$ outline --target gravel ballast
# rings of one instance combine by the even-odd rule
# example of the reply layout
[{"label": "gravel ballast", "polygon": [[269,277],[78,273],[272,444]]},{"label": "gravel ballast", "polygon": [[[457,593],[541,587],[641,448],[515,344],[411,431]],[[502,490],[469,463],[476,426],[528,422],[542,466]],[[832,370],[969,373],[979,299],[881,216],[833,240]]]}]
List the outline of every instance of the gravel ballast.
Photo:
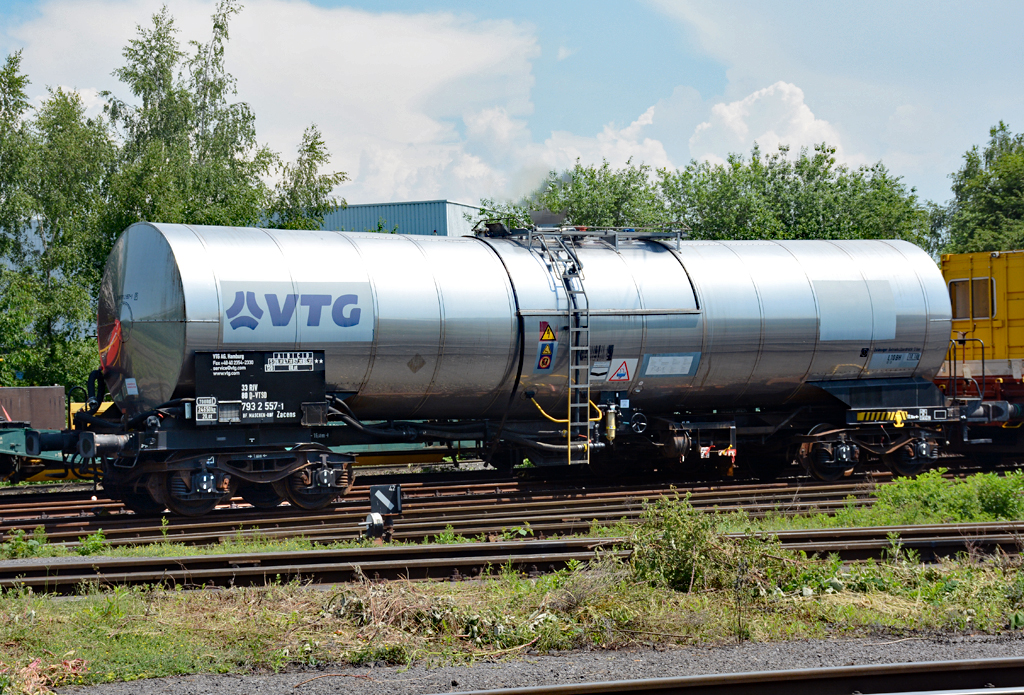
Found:
[{"label": "gravel ballast", "polygon": [[58,692],[79,695],[198,695],[208,693],[223,695],[320,695],[346,693],[365,695],[415,695],[476,690],[757,671],[972,659],[1024,657],[1024,634],[1014,633],[1003,635],[942,635],[926,637],[814,640],[697,647],[613,651],[595,650],[549,655],[526,655],[517,660],[429,668],[424,662],[408,667],[355,667],[338,664],[319,669],[304,669],[277,674],[255,675],[195,675],[62,689]]}]

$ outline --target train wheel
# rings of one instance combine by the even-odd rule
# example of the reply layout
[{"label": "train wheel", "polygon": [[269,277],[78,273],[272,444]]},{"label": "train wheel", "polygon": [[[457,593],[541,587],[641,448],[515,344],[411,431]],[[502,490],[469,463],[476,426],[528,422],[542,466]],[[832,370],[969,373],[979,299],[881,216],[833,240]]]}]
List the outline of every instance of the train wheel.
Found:
[{"label": "train wheel", "polygon": [[299,471],[280,481],[273,483],[273,488],[277,494],[287,499],[290,504],[305,510],[317,510],[329,506],[338,495],[340,491],[334,490],[323,491],[319,489],[310,487],[307,478],[303,475],[303,471]]},{"label": "train wheel", "polygon": [[888,468],[896,475],[906,477],[916,477],[928,464],[933,462],[932,459],[916,455],[912,447],[908,445],[902,447],[894,452],[883,456],[883,461]]},{"label": "train wheel", "polygon": [[831,482],[838,480],[852,473],[852,467],[847,464],[834,462],[831,447],[821,443],[814,443],[811,448],[809,459],[811,472],[813,476],[822,481]]},{"label": "train wheel", "polygon": [[206,515],[214,509],[220,500],[219,499],[205,500],[181,500],[172,497],[168,501],[167,508],[173,513],[181,516],[196,517]]},{"label": "train wheel", "polygon": [[214,509],[221,500],[223,496],[213,497],[204,497],[197,499],[189,499],[184,496],[190,494],[180,473],[172,471],[160,480],[162,484],[159,491],[169,511],[177,515],[189,517],[198,517],[207,514]]},{"label": "train wheel", "polygon": [[242,498],[246,502],[255,508],[263,510],[272,509],[278,506],[286,500],[285,496],[279,494],[272,484],[248,484],[238,488],[238,493]]},{"label": "train wheel", "polygon": [[[796,457],[803,468],[816,479],[826,482],[833,482],[851,474],[855,465],[854,463],[841,463],[834,461],[832,446],[824,442],[802,443],[797,450]],[[836,429],[832,424],[822,423],[813,427],[807,434],[811,435]]]}]

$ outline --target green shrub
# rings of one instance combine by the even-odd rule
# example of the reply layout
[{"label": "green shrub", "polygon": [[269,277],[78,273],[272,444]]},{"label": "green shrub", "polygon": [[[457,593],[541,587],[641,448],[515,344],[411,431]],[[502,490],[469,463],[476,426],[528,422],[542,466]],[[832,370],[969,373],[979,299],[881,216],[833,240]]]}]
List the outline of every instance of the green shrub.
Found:
[{"label": "green shrub", "polygon": [[634,527],[630,544],[633,550],[629,563],[634,577],[640,581],[684,591],[730,588],[736,586],[764,590],[774,588],[788,576],[786,555],[777,541],[754,536],[732,539],[716,531],[717,515],[693,509],[687,498],[663,499],[645,505],[639,523]]},{"label": "green shrub", "polygon": [[412,660],[412,656],[408,648],[401,644],[385,644],[376,645],[367,645],[363,648],[354,652],[349,655],[349,661],[354,665],[365,665],[379,663],[395,666],[409,664]]},{"label": "green shrub", "polygon": [[877,501],[874,513],[888,524],[902,525],[940,521],[947,522],[957,522],[975,520],[981,516],[981,506],[973,487],[958,479],[947,479],[942,477],[947,470],[940,468],[924,472],[916,478],[900,478],[892,484],[878,487],[873,493]]},{"label": "green shrub", "polygon": [[48,547],[48,539],[44,528],[40,526],[35,528],[31,536],[27,536],[26,532],[21,529],[14,530],[8,536],[8,540],[0,545],[0,555],[9,559],[32,557],[40,555]]},{"label": "green shrub", "polygon": [[872,494],[878,500],[869,514],[878,524],[900,525],[945,522],[972,522],[1023,518],[1024,514],[1024,476],[1018,470],[1003,476],[992,473],[976,474],[963,479],[942,477],[946,470],[942,468],[924,472],[916,478],[899,478],[891,484],[878,487]]},{"label": "green shrub", "polygon": [[967,479],[968,485],[972,487],[979,501],[981,512],[996,519],[1017,519],[1024,516],[1024,475],[1019,471],[1012,471],[1003,476],[992,473],[977,474]]},{"label": "green shrub", "polygon": [[1006,592],[1006,598],[1011,608],[1018,609],[1024,609],[1024,572],[1016,571],[1014,574],[1013,579],[1007,587]]},{"label": "green shrub", "polygon": [[103,553],[109,549],[109,545],[101,528],[84,538],[79,538],[80,545],[77,550],[78,554],[85,556]]},{"label": "green shrub", "polygon": [[434,536],[431,542],[435,544],[459,544],[469,542],[468,539],[461,535],[456,533],[453,526],[449,524],[445,528],[441,533]]}]

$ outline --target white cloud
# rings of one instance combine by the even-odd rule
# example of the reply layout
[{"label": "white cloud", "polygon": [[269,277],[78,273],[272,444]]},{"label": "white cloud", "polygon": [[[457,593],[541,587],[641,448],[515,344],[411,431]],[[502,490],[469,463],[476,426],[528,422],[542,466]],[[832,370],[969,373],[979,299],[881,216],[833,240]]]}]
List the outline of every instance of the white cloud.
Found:
[{"label": "white cloud", "polygon": [[[673,130],[666,111],[653,106],[624,128],[610,122],[597,133],[531,133],[526,120],[532,112],[533,62],[541,53],[533,26],[508,20],[486,20],[444,12],[411,14],[317,7],[306,0],[249,0],[244,10],[232,19],[225,63],[237,79],[238,99],[249,102],[257,116],[257,137],[290,160],[306,126],[317,123],[332,154],[331,169],[347,171],[353,180],[337,190],[352,203],[397,200],[445,198],[473,202],[482,197],[518,197],[535,187],[549,170],[571,167],[578,158],[587,165],[605,159],[619,167],[630,159],[657,167],[672,164],[656,131]],[[108,89],[123,99],[131,95],[110,73],[124,61],[120,51],[136,34],[136,25],[147,26],[163,0],[40,0],[38,14],[17,25],[0,28],[0,47],[10,51],[24,46],[24,68],[33,81],[33,97],[45,94],[46,85],[72,85],[93,113],[103,106],[98,92]],[[208,41],[213,0],[176,0],[171,7],[184,49],[189,40]],[[575,50],[563,47],[558,56],[565,59]]]},{"label": "white cloud", "polygon": [[578,158],[584,163],[601,161],[606,158],[612,166],[621,167],[631,158],[634,164],[644,163],[655,168],[672,165],[661,142],[645,135],[644,130],[653,123],[655,107],[651,106],[626,128],[616,129],[612,123],[607,125],[594,137],[583,137],[564,131],[555,131],[544,143],[542,158],[552,168],[562,169],[572,166]]},{"label": "white cloud", "polygon": [[869,161],[881,161],[921,190],[923,197],[941,201],[949,197],[948,173],[959,166],[961,154],[972,144],[983,141],[990,126],[1001,119],[1019,122],[1024,111],[1024,91],[1006,86],[1019,84],[1021,56],[1016,35],[1024,15],[1024,4],[1004,1],[987,4],[984,12],[969,3],[930,3],[925,0],[909,0],[899,3],[871,0],[859,3],[766,3],[753,0],[729,0],[712,3],[689,0],[645,0],[666,16],[677,21],[689,43],[721,66],[727,79],[720,101],[740,100],[763,87],[781,81],[800,86],[817,119],[826,121],[841,138],[846,150],[861,153]]},{"label": "white cloud", "polygon": [[[97,88],[89,87],[75,90],[82,102],[87,116],[92,117],[100,114],[105,103],[105,99],[100,94]],[[66,91],[72,88],[65,87]]]},{"label": "white cloud", "polygon": [[576,53],[578,49],[571,49],[564,46],[560,46],[557,53],[557,60],[560,61],[564,60]]},{"label": "white cloud", "polygon": [[[516,117],[531,113],[532,61],[540,51],[530,27],[511,21],[484,21],[443,12],[424,14],[373,13],[344,8],[320,8],[301,0],[252,0],[232,21],[225,63],[238,80],[238,98],[251,104],[257,116],[258,138],[291,159],[305,126],[317,122],[332,153],[332,167],[350,172],[353,180],[338,191],[354,202],[437,197],[472,199],[491,192],[496,177],[487,161],[468,151],[461,132],[463,114],[497,108]],[[74,85],[90,107],[104,88],[126,99],[128,90],[109,74],[122,63],[121,49],[134,36],[137,23],[148,27],[150,15],[160,10],[160,0],[133,2],[126,0],[52,0],[40,3],[37,16],[6,30],[2,39],[8,52],[24,46],[23,67],[33,81],[32,96],[45,95],[45,85]],[[208,39],[213,2],[197,0],[177,0],[171,7],[182,41]]]},{"label": "white cloud", "polygon": [[494,183],[493,196],[518,198],[535,190],[550,171],[570,169],[579,160],[584,164],[599,164],[605,159],[615,168],[621,167],[631,160],[633,164],[644,163],[653,167],[669,167],[673,165],[661,142],[647,133],[656,119],[656,107],[652,106],[627,126],[619,128],[612,123],[606,124],[600,133],[593,136],[578,135],[567,131],[555,131],[541,143],[534,142],[524,119],[511,117],[504,109],[487,109],[465,116],[468,149],[486,153],[486,161],[492,165],[490,174]]},{"label": "white cloud", "polygon": [[498,151],[506,150],[511,144],[519,144],[530,137],[525,120],[512,118],[504,107],[490,107],[477,112],[468,113],[463,118],[466,128],[467,137],[471,140],[482,142]]},{"label": "white cloud", "polygon": [[812,148],[816,144],[824,142],[836,147],[837,159],[851,165],[863,164],[866,160],[863,156],[844,152],[840,134],[829,122],[816,117],[804,100],[804,92],[794,84],[781,81],[754,92],[743,99],[727,103],[717,103],[711,109],[711,119],[698,124],[689,141],[691,156],[700,161],[723,163],[727,155],[733,153],[746,154],[756,142],[766,154],[775,151],[780,144],[790,146],[794,152],[803,147]]},{"label": "white cloud", "polygon": [[653,121],[645,130],[648,136],[661,142],[670,158],[681,165],[691,158],[689,140],[697,125],[704,121],[708,116],[712,102],[706,101],[695,88],[685,85],[680,85],[675,87],[669,96],[660,100],[654,104]]},{"label": "white cloud", "polygon": [[[342,190],[351,202],[420,198],[476,199],[491,188],[495,177],[486,162],[466,151],[465,139],[458,131],[463,113],[497,107],[517,115],[530,113],[533,81],[531,59],[540,53],[534,36],[525,28],[510,21],[478,21],[445,13],[411,15],[370,13],[343,8],[322,9],[303,2],[259,0],[246,9],[233,27],[230,59],[236,58],[241,97],[247,98],[266,123],[268,113],[273,120],[261,135],[279,150],[294,141],[299,119],[320,124],[334,153],[336,165],[349,171],[354,181]],[[267,44],[282,46],[282,51],[265,51]]]}]

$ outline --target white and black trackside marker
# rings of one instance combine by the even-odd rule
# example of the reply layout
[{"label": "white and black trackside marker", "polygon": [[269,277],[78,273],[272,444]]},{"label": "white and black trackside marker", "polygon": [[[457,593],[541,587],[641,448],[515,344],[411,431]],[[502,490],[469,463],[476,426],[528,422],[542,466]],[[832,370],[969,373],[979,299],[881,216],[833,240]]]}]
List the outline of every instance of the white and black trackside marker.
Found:
[{"label": "white and black trackside marker", "polygon": [[378,489],[375,494],[376,498],[389,510],[394,510],[394,505],[390,499],[380,490]]}]

